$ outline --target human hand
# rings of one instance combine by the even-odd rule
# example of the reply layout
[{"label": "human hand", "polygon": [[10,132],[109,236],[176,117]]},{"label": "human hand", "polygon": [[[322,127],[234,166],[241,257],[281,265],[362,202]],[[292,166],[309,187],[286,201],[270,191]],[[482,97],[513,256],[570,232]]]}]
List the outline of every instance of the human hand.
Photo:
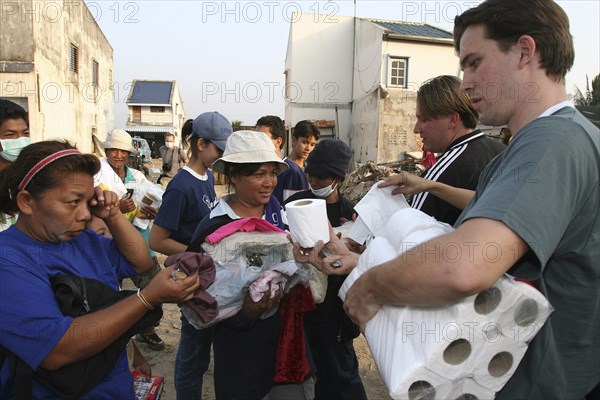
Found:
[{"label": "human hand", "polygon": [[144,215],[144,219],[148,219],[151,220],[156,218],[157,213],[157,209],[152,207],[145,204],[142,204],[140,209],[140,213]]},{"label": "human hand", "polygon": [[153,306],[163,303],[183,303],[192,299],[195,292],[200,286],[199,277],[197,273],[188,276],[182,279],[173,280],[173,275],[174,265],[161,270],[143,290],[144,298]]},{"label": "human hand", "polygon": [[[297,262],[311,264],[320,271],[328,275],[345,275],[354,269],[358,260],[358,255],[351,252],[334,232],[330,225],[330,241],[326,244],[320,241],[311,249],[301,248],[299,244],[295,243],[293,249],[294,257]],[[320,253],[324,247],[330,255],[324,257]],[[335,261],[339,261],[342,265],[336,268],[332,265]]]},{"label": "human hand", "polygon": [[358,325],[363,333],[366,323],[373,318],[380,309],[381,305],[377,300],[371,289],[372,287],[371,277],[368,270],[360,277],[353,284],[346,293],[344,304],[344,310],[354,323]]},{"label": "human hand", "polygon": [[136,206],[135,203],[132,198],[130,193],[129,192],[126,196],[119,201],[119,208],[121,212],[121,213],[125,214],[134,210],[135,210]]},{"label": "human hand", "polygon": [[91,213],[95,216],[99,218],[104,219],[118,214],[119,210],[119,202],[118,197],[113,191],[104,190],[99,186],[94,188],[95,196],[89,201],[90,209]]},{"label": "human hand", "polygon": [[359,244],[359,243],[350,238],[346,237],[347,238],[342,239],[347,248],[352,252],[359,254],[361,254],[365,251],[366,247],[366,245]]},{"label": "human hand", "polygon": [[278,305],[284,296],[283,291],[283,285],[280,284],[278,289],[275,295],[271,299],[271,287],[272,283],[269,283],[269,289],[263,293],[262,298],[258,302],[254,302],[251,297],[249,293],[247,293],[244,299],[243,307],[243,311],[249,318],[256,319],[266,312],[269,311]]},{"label": "human hand", "polygon": [[383,188],[393,186],[398,186],[392,192],[393,195],[400,194],[409,194],[411,195],[429,191],[429,180],[416,175],[404,171],[400,173],[389,177],[377,186]]}]

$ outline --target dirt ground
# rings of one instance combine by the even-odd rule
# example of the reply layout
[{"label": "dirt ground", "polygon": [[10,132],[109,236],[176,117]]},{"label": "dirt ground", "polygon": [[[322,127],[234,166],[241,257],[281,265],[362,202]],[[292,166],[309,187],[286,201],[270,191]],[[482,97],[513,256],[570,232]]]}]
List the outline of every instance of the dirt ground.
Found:
[{"label": "dirt ground", "polygon": [[[157,333],[165,341],[166,347],[163,351],[153,351],[143,343],[138,343],[139,348],[151,366],[153,375],[165,376],[165,385],[161,400],[176,400],[173,380],[175,356],[177,352],[181,325],[179,308],[173,304],[165,304],[163,307],[164,315],[160,325],[157,329]],[[390,399],[384,384],[369,351],[365,338],[361,334],[354,342],[360,368],[360,373],[369,399],[378,400]],[[204,376],[203,393],[203,400],[215,400],[213,381],[213,367],[212,361],[208,371]],[[165,257],[159,255],[159,259],[163,264]],[[134,285],[130,282],[126,282],[124,286]]]}]

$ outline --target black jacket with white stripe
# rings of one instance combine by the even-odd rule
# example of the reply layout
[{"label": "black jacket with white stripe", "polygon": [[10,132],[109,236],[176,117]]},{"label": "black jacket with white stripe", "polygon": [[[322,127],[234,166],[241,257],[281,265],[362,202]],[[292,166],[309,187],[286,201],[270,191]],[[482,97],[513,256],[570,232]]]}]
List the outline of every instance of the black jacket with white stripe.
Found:
[{"label": "black jacket with white stripe", "polygon": [[[421,176],[425,178],[437,181],[451,186],[468,189],[475,190],[482,170],[494,157],[502,152],[506,148],[503,144],[489,137],[480,130],[476,130],[455,140],[437,160],[435,164],[424,172]],[[414,196],[411,203],[412,207],[422,211],[440,221],[453,225],[462,211],[428,192],[424,192]]]}]

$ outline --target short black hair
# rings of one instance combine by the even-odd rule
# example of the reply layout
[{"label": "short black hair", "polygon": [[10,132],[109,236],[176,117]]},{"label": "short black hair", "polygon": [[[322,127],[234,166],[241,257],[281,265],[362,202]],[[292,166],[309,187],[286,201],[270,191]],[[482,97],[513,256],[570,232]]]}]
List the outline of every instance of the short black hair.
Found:
[{"label": "short black hair", "polygon": [[302,120],[297,123],[294,128],[292,137],[297,138],[302,137],[307,138],[313,135],[317,141],[320,136],[320,132],[315,123],[309,120]]},{"label": "short black hair", "polygon": [[0,99],[0,124],[2,124],[8,120],[19,119],[23,119],[29,127],[28,115],[27,111],[19,105],[13,102],[8,100]]},{"label": "short black hair", "polygon": [[268,115],[262,117],[257,121],[255,126],[268,126],[271,130],[271,135],[276,138],[282,138],[282,146],[286,143],[286,133],[284,123],[282,119],[277,116]]}]

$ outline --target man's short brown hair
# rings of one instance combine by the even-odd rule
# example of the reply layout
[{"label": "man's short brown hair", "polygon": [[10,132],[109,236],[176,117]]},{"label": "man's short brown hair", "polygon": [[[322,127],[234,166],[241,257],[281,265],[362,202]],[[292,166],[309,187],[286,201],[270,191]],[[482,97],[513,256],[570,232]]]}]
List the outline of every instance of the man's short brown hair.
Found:
[{"label": "man's short brown hair", "polygon": [[500,49],[506,53],[518,40],[522,35],[530,35],[535,41],[536,47],[540,54],[541,66],[549,77],[553,77],[557,81],[562,81],[573,65],[575,55],[572,36],[569,29],[569,21],[568,17],[562,8],[552,0],[487,0],[476,7],[468,10],[455,18],[454,34],[455,50],[460,54],[460,43],[462,36],[467,28],[472,25],[483,25],[487,38],[496,41]]},{"label": "man's short brown hair", "polygon": [[417,103],[421,117],[429,119],[436,119],[443,116],[447,116],[453,113],[458,113],[464,126],[469,129],[475,129],[478,123],[479,116],[467,94],[460,90],[461,80],[455,76],[443,75],[431,79],[422,84],[417,94]]}]

